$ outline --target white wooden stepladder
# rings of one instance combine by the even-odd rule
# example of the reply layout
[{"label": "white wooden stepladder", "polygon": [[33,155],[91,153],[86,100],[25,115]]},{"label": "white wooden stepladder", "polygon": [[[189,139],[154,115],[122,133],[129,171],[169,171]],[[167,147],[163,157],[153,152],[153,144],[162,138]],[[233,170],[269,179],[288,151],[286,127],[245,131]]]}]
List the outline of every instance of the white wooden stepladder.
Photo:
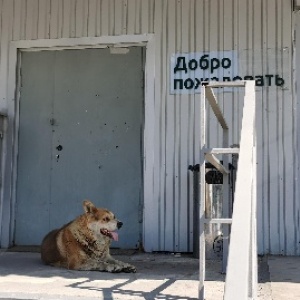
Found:
[{"label": "white wooden stepladder", "polygon": [[[226,275],[224,298],[226,300],[245,300],[257,298],[257,252],[256,229],[256,143],[255,120],[255,81],[238,81],[234,82],[210,82],[202,85],[201,98],[201,111],[200,120],[201,124],[200,181],[199,232],[199,299],[204,300],[205,260],[205,224],[223,224],[223,253],[222,270]],[[225,87],[235,88],[233,87],[244,88],[245,92],[242,125],[240,136],[239,148],[229,148],[229,129],[215,96],[212,88],[223,88]],[[205,167],[206,161],[210,162],[217,170],[223,174],[223,214],[222,218],[214,219],[205,217]],[[222,148],[208,148],[206,142],[206,98],[210,106],[223,130],[223,144]],[[239,155],[235,188],[233,209],[231,218],[231,211],[230,194],[228,182],[229,170],[228,171],[229,157],[232,153]],[[222,155],[222,164],[216,155]]]}]

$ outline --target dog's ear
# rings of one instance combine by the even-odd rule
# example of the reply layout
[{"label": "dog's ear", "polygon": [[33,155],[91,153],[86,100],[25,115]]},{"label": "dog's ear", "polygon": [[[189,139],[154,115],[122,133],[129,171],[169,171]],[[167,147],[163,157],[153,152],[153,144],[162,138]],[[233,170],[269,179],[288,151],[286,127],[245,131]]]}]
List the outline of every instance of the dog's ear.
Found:
[{"label": "dog's ear", "polygon": [[93,203],[89,200],[84,200],[83,203],[83,207],[85,212],[88,213],[93,213],[96,209],[96,208]]}]

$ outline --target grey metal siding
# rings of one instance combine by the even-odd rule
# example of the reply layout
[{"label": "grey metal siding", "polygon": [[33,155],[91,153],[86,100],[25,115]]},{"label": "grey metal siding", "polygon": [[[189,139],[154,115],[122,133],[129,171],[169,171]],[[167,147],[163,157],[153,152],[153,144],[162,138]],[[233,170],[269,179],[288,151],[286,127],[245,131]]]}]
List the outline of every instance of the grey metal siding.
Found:
[{"label": "grey metal siding", "polygon": [[[292,1],[286,0],[99,0],[0,0],[0,109],[6,110],[8,101],[6,92],[8,73],[7,65],[9,41],[29,39],[51,39],[75,37],[92,37],[114,35],[154,33],[156,41],[155,70],[155,119],[153,123],[155,130],[154,184],[151,188],[153,201],[151,213],[154,227],[145,229],[145,239],[151,234],[152,245],[150,250],[192,251],[192,175],[188,171],[188,165],[199,163],[199,95],[169,95],[170,56],[177,52],[190,52],[236,50],[244,55],[245,70],[256,75],[267,74],[271,70],[281,75],[283,69],[288,70],[286,89],[264,87],[257,90],[258,156],[258,236],[260,253],[288,254],[300,254],[299,243],[299,205],[297,179],[298,170],[296,101],[294,95],[292,66],[293,56],[292,34],[293,28]],[[220,103],[231,126],[231,144],[238,143],[242,109],[241,93],[224,95]],[[215,122],[209,121],[210,143],[215,146],[221,137]],[[261,64],[254,63],[260,59]]]}]

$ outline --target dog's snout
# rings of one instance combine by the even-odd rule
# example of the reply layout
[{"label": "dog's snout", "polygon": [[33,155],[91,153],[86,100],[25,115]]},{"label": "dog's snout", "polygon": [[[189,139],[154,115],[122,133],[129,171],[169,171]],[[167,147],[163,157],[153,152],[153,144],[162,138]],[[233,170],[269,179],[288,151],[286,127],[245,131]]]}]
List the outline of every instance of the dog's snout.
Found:
[{"label": "dog's snout", "polygon": [[118,229],[120,229],[122,227],[123,223],[123,222],[118,221],[117,224]]}]

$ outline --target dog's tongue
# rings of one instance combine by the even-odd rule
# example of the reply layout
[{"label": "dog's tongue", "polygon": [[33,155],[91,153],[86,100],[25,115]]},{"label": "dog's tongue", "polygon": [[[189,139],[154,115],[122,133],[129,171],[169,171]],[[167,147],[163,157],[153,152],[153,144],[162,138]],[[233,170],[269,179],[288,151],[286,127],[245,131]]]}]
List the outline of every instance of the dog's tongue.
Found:
[{"label": "dog's tongue", "polygon": [[116,232],[110,232],[113,240],[116,241],[118,241],[118,233]]}]

